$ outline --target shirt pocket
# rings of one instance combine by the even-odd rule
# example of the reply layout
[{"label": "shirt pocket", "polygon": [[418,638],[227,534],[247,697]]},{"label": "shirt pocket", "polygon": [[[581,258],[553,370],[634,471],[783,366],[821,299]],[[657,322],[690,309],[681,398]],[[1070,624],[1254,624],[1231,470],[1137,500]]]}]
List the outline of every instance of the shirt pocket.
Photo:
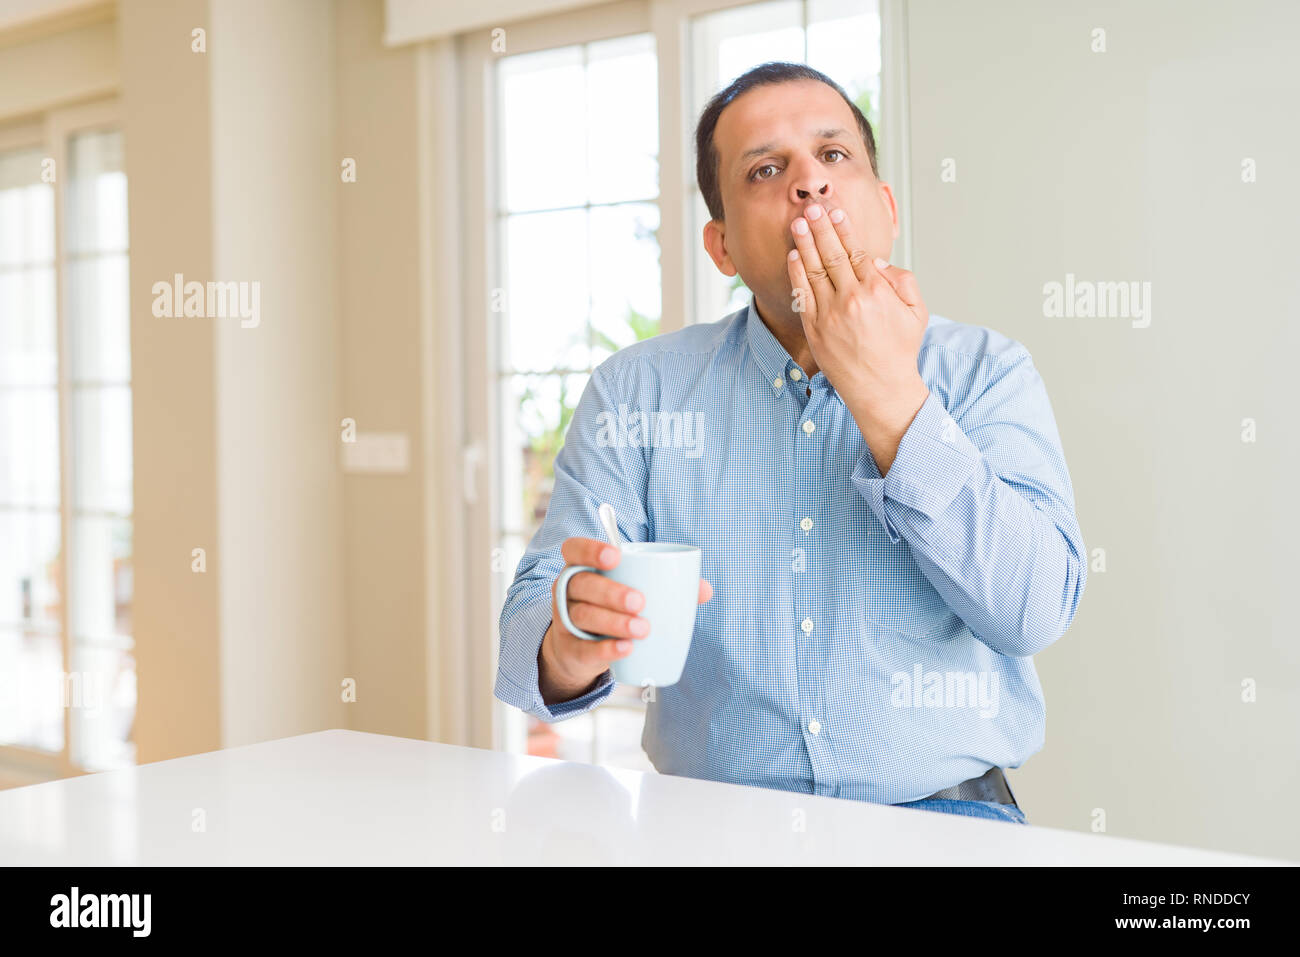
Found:
[{"label": "shirt pocket", "polygon": [[886,582],[869,583],[864,589],[859,605],[862,638],[901,637],[914,640],[933,640],[954,638],[963,625],[934,587],[910,558],[893,566]]}]

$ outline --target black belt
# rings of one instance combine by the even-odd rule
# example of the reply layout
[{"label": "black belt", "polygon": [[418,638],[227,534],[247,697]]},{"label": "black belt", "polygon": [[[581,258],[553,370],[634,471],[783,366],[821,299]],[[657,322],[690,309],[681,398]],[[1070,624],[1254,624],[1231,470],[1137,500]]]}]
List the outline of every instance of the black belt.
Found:
[{"label": "black belt", "polygon": [[979,777],[970,779],[955,786],[943,789],[922,800],[942,799],[987,801],[1018,806],[1012,793],[1002,769],[995,766]]}]

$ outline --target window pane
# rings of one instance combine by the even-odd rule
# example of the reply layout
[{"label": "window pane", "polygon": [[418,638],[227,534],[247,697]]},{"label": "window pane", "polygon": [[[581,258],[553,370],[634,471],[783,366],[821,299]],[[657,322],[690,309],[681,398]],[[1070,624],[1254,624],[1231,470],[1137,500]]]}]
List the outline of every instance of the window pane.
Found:
[{"label": "window pane", "polygon": [[809,0],[808,62],[840,84],[865,114],[874,127],[878,124],[881,60],[881,42],[878,4],[872,0]]},{"label": "window pane", "polygon": [[553,461],[562,445],[570,420],[589,378],[584,374],[563,376],[512,376],[504,415],[514,417],[522,462],[522,500],[519,504],[523,527],[529,537],[544,518],[553,486]]},{"label": "window pane", "polygon": [[0,698],[0,743],[34,748],[58,753],[63,747],[64,736],[62,698],[63,656],[61,639],[58,635],[20,631],[0,625],[0,675],[4,676],[5,692]]},{"label": "window pane", "polygon": [[[653,37],[648,34],[616,38],[510,60],[502,69],[506,159],[502,173],[508,210],[553,209],[549,214],[507,216],[501,226],[508,314],[500,326],[501,368],[520,374],[588,369],[616,350],[658,332],[662,313],[659,229],[658,74]],[[500,439],[502,526],[499,603],[528,542],[546,514],[553,489],[553,463],[590,375],[582,373],[502,376]],[[553,726],[530,720],[528,752],[590,760],[592,718],[585,716]],[[519,77],[546,67],[545,89],[518,82]],[[546,143],[548,153],[542,156],[517,144]],[[585,203],[585,209],[557,211]]]},{"label": "window pane", "polygon": [[658,79],[653,37],[643,34],[594,43],[589,46],[588,91],[588,123],[585,137],[588,144],[587,195],[591,203],[607,203],[658,197]]},{"label": "window pane", "polygon": [[0,389],[0,505],[26,505],[57,507],[59,503],[58,395],[55,388]]},{"label": "window pane", "polygon": [[693,18],[691,30],[691,55],[694,83],[692,91],[693,117],[697,117],[710,97],[753,66],[772,60],[803,62],[805,57],[802,4],[799,0],[779,0],[775,2],[751,4]]},{"label": "window pane", "polygon": [[74,566],[72,616],[72,632],[75,639],[104,639],[132,635],[131,612],[133,589],[132,562],[132,526],[130,521],[96,516],[79,516],[74,519],[73,544]]},{"label": "window pane", "polygon": [[498,614],[507,592],[512,582],[527,545],[527,539],[521,535],[505,534],[499,540],[498,548],[493,557],[492,589],[494,606]]},{"label": "window pane", "polygon": [[531,522],[525,521],[525,478],[526,444],[521,424],[521,395],[526,378],[517,376],[503,376],[498,379],[499,435],[499,460],[501,470],[499,488],[501,507],[500,527],[507,532],[516,532],[531,527]]},{"label": "window pane", "polygon": [[45,266],[6,269],[0,265],[0,343],[0,387],[7,385],[55,385],[57,381],[57,351],[54,296],[55,274],[53,267]]},{"label": "window pane", "polygon": [[[57,629],[61,627],[59,555],[61,550],[59,519],[57,513],[13,511],[0,509],[0,597],[0,628],[27,624],[40,629]],[[22,674],[0,670],[7,684],[10,676]]]},{"label": "window pane", "polygon": [[42,165],[45,158],[38,148],[0,154],[0,268],[17,264],[51,264],[53,260],[53,186],[42,181]]},{"label": "window pane", "polygon": [[543,371],[560,368],[587,368],[590,354],[586,328],[589,303],[587,213],[582,209],[508,217],[505,254],[508,267],[506,307],[502,329],[507,368],[519,371]]},{"label": "window pane", "polygon": [[499,573],[504,579],[504,584],[508,586],[526,550],[528,539],[521,535],[508,534],[503,536],[500,545],[501,549],[499,565]]},{"label": "window pane", "polygon": [[72,649],[73,666],[69,683],[73,692],[81,691],[79,702],[69,693],[73,731],[73,761],[90,770],[108,770],[135,764],[135,747],[131,742],[137,696],[135,661],[130,651],[119,648],[93,646],[76,643]]},{"label": "window pane", "polygon": [[72,381],[127,382],[130,377],[129,347],[130,343],[128,296],[128,259],[125,253],[114,253],[69,261],[68,266],[69,290],[69,315],[72,331]]},{"label": "window pane", "polygon": [[127,189],[122,166],[122,136],[113,131],[80,134],[71,140],[68,189],[67,326],[70,334],[73,514],[69,536],[70,681],[79,682],[83,700],[71,704],[71,760],[90,770],[104,770],[135,763],[131,734],[136,701],[135,664],[132,656],[133,526],[129,519],[83,512],[132,512],[132,394],[130,388]]},{"label": "window pane", "polygon": [[123,386],[79,387],[73,391],[74,413],[76,507],[80,509],[100,509],[129,514],[132,507],[132,432],[130,388]]},{"label": "window pane", "polygon": [[100,251],[125,251],[127,247],[127,201],[125,175],[123,171],[121,134],[116,131],[79,134],[70,140],[70,163],[68,187],[68,217],[67,252],[72,255]]},{"label": "window pane", "polygon": [[504,208],[511,211],[582,205],[586,196],[586,135],[582,105],[586,99],[582,47],[576,46],[504,58],[500,66]]},{"label": "window pane", "polygon": [[658,204],[627,204],[593,208],[591,212],[591,270],[592,291],[591,310],[593,350],[592,363],[596,364],[619,349],[658,333],[661,308],[660,250],[657,235],[659,212]]}]

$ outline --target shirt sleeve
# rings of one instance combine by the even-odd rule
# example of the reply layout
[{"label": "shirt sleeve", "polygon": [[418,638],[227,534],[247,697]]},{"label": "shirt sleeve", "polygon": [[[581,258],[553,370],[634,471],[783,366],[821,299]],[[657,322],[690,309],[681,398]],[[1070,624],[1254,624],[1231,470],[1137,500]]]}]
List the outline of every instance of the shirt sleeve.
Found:
[{"label": "shirt sleeve", "polygon": [[545,633],[552,621],[552,585],[565,564],[560,550],[564,540],[573,536],[606,539],[597,511],[601,502],[609,502],[616,510],[620,532],[627,541],[648,541],[649,528],[644,506],[647,469],[642,449],[619,441],[617,423],[628,408],[605,365],[596,368],[579,401],[554,464],[554,484],[546,516],[527,547],[506,595],[499,623],[500,646],[494,696],[548,723],[581,715],[609,698],[615,684],[611,670],[607,669],[594,689],[579,698],[547,706],[541,697],[536,659]]},{"label": "shirt sleeve", "polygon": [[1086,585],[1086,551],[1074,512],[1073,491],[1046,389],[1026,350],[998,361],[985,388],[954,418],[933,390],[904,434],[887,475],[882,478],[868,449],[858,461],[851,478],[894,543],[905,539],[920,570],[977,638],[1001,654],[1016,657],[1032,656],[1060,638],[1070,626]]}]

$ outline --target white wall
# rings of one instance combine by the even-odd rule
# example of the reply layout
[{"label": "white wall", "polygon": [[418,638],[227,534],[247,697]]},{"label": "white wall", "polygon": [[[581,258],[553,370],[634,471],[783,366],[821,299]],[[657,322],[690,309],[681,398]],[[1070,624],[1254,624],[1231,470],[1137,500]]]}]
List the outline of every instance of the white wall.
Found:
[{"label": "white wall", "polygon": [[[1010,777],[1032,823],[1087,830],[1103,808],[1109,834],[1300,859],[1300,830],[1293,824],[1300,725],[1300,658],[1291,600],[1300,565],[1295,553],[1297,448],[1292,392],[1300,310],[1296,103],[1300,95],[1294,40],[1300,33],[1300,7],[1288,2],[1066,2],[915,0],[909,4],[914,268],[931,311],[1005,332],[1030,348],[1051,396],[1071,471],[1085,544],[1105,551],[1106,571],[1093,571],[1075,623],[1065,638],[1036,658],[1048,703],[1047,746]],[[1151,322],[1144,329],[1123,318],[1044,318],[1043,285],[1068,274],[1086,280],[1151,282]],[[1248,156],[1257,162],[1258,182],[1242,183],[1241,163]],[[1092,29],[1105,28],[1106,53],[1091,53]],[[941,182],[943,159],[956,160],[957,182]],[[1242,442],[1244,418],[1257,421],[1257,442]],[[1257,682],[1257,703],[1242,703],[1242,682]]]}]

